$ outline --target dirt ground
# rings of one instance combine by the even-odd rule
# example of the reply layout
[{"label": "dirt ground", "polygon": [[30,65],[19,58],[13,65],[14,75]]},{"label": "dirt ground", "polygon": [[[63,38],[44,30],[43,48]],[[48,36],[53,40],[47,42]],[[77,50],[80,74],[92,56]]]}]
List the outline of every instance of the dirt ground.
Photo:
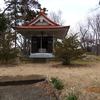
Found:
[{"label": "dirt ground", "polygon": [[77,92],[81,95],[79,95],[79,100],[100,100],[100,62],[95,63],[95,64],[84,65],[68,66],[64,66],[60,64],[62,63],[58,62],[50,62],[46,63],[35,63],[27,64],[11,65],[0,65],[0,76],[4,76],[9,75],[9,76],[24,75],[31,75],[35,74],[44,75],[49,79],[51,77],[58,77],[63,82],[65,86],[60,96],[62,96],[67,93],[72,91]]}]

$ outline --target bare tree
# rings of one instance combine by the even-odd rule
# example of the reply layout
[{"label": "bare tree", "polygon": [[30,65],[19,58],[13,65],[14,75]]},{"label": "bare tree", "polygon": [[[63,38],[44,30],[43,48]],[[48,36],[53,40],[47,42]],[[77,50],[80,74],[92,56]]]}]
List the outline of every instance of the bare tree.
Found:
[{"label": "bare tree", "polygon": [[90,27],[90,29],[92,33],[95,40],[94,43],[95,41],[96,51],[96,56],[97,54],[97,57],[99,52],[98,47],[100,43],[100,14],[96,14],[96,15],[90,18],[88,18],[88,23]]},{"label": "bare tree", "polygon": [[96,14],[94,15],[93,15],[87,18],[86,23],[85,21],[83,25],[83,23],[78,23],[79,38],[82,49],[88,52],[91,52],[93,50],[93,46],[95,50],[94,50],[96,55],[98,56],[100,53],[99,54],[100,40],[100,14]]},{"label": "bare tree", "polygon": [[89,52],[91,51],[91,48],[93,43],[93,39],[92,34],[91,35],[89,28],[90,30],[90,25],[89,27],[88,23],[82,24],[84,23],[79,22],[81,23],[78,23],[79,39],[79,41],[83,50]]},{"label": "bare tree", "polygon": [[50,19],[51,19],[55,22],[60,25],[64,25],[65,22],[62,18],[62,12],[63,11],[59,10],[56,12],[50,12],[49,15],[48,15]]}]

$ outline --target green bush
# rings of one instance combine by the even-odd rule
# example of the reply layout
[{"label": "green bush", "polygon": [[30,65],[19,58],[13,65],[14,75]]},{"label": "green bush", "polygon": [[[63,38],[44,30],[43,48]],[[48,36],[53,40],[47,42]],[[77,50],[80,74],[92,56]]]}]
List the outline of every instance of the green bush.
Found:
[{"label": "green bush", "polygon": [[51,82],[53,83],[55,88],[59,90],[63,88],[64,86],[64,85],[57,77],[55,78],[56,77],[51,77]]},{"label": "green bush", "polygon": [[59,41],[55,40],[54,47],[54,49],[53,54],[54,54],[56,58],[61,59],[62,59],[62,61],[64,65],[68,65],[72,63],[70,62],[73,61],[79,58],[81,58],[84,52],[80,47],[80,44],[77,37],[77,34],[73,35],[72,35],[68,37],[68,36],[61,41]]}]

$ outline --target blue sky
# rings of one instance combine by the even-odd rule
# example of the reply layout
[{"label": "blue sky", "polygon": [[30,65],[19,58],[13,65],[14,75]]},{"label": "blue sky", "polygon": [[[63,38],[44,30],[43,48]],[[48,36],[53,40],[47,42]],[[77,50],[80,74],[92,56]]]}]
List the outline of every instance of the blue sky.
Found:
[{"label": "blue sky", "polygon": [[99,4],[99,0],[38,0],[42,5],[42,7],[46,7],[48,9],[48,13],[52,11],[56,11],[55,12],[58,10],[61,10],[63,14],[62,17],[65,21],[65,25],[68,25],[75,26],[75,24],[81,20],[83,20],[87,15],[88,17],[88,15],[91,11],[91,9],[93,9]]},{"label": "blue sky", "polygon": [[[58,12],[56,11],[61,10],[63,14],[62,17],[62,18],[65,22],[65,25],[75,26],[75,24],[81,20],[83,20],[87,15],[88,17],[88,15],[91,11],[89,10],[93,9],[98,5],[99,1],[100,0],[38,0],[42,6],[42,7],[46,7],[48,9],[48,13],[53,11]],[[0,0],[0,8],[4,6],[3,5],[4,0]]]}]

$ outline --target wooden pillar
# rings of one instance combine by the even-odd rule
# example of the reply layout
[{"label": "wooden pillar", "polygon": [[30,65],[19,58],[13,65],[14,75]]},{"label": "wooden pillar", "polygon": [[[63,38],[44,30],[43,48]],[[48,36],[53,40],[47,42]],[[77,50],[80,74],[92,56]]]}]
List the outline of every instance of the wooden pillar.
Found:
[{"label": "wooden pillar", "polygon": [[42,43],[43,31],[41,31],[41,37],[40,46],[42,50]]}]

